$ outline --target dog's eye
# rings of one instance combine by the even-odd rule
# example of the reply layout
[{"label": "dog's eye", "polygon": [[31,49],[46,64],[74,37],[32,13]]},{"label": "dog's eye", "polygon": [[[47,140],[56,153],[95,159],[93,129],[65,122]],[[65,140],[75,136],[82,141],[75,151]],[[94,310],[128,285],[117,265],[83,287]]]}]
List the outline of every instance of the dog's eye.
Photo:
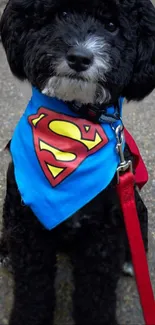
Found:
[{"label": "dog's eye", "polygon": [[112,33],[116,31],[118,27],[117,26],[114,22],[110,21],[105,24],[105,28],[110,32]]}]

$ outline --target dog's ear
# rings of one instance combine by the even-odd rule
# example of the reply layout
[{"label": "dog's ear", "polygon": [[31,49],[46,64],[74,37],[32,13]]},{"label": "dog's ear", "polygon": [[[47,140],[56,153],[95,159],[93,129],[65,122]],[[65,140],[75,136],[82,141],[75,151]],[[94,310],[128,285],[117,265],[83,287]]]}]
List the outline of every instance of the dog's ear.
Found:
[{"label": "dog's ear", "polygon": [[136,4],[138,12],[138,36],[137,51],[137,55],[132,78],[129,85],[125,89],[123,94],[127,100],[141,100],[151,92],[155,87],[155,9],[150,0],[137,0],[137,4]]},{"label": "dog's ear", "polygon": [[10,68],[13,74],[22,80],[26,78],[23,67],[23,60],[24,50],[26,42],[28,30],[30,29],[31,22],[27,20],[27,16],[29,12],[33,12],[34,4],[35,0],[10,0],[5,9],[2,16],[0,24],[0,30],[2,42],[5,50]]}]

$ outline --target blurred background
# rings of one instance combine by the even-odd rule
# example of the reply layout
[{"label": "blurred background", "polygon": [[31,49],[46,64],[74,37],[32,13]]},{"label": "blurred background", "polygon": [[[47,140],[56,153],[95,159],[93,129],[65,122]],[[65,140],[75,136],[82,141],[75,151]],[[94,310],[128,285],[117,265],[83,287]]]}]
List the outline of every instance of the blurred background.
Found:
[{"label": "blurred background", "polygon": [[[124,106],[124,121],[126,126],[134,137],[139,147],[148,168],[149,174],[149,182],[144,188],[142,194],[149,211],[149,264],[152,282],[155,291],[155,91],[141,103],[137,104],[133,103]],[[10,72],[1,43],[0,44],[0,226],[1,220],[3,201],[5,193],[5,181],[7,165],[9,161],[9,157],[4,148],[11,136],[15,126],[26,105],[29,95],[29,89],[25,97],[20,85],[15,81]],[[144,324],[142,313],[136,288],[134,279],[122,277],[118,287],[118,319],[121,325],[140,325]],[[71,279],[71,268],[65,256],[60,255],[58,258],[58,271],[56,284],[57,292],[57,309],[55,313],[55,325],[72,325],[73,322],[70,316],[71,306],[71,302],[70,295],[73,289]],[[5,269],[0,266],[0,325],[7,325],[9,312],[12,301],[12,279],[10,273]],[[0,0],[0,16],[7,1]],[[155,0],[152,1],[155,5]]]}]

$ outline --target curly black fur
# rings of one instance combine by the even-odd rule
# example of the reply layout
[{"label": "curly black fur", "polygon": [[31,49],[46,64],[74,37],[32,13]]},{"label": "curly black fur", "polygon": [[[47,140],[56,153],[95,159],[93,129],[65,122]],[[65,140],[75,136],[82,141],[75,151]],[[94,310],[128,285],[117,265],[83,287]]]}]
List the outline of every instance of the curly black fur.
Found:
[{"label": "curly black fur", "polygon": [[[11,70],[21,80],[26,79],[41,91],[47,90],[50,95],[58,90],[58,96],[63,98],[63,90],[70,85],[76,89],[79,82],[85,86],[89,97],[88,102],[114,102],[121,94],[129,100],[135,99],[140,100],[150,93],[155,86],[155,10],[149,0],[81,0],[70,2],[66,0],[10,0],[3,14],[1,24],[1,36]],[[74,284],[75,288],[73,296],[73,317],[76,325],[116,325],[116,287],[124,261],[131,260],[121,211],[115,187],[115,178],[105,190],[68,220],[51,231],[47,231],[39,222],[30,209],[22,203],[15,179],[13,162],[8,168],[7,185],[7,191],[4,205],[3,224],[3,234],[1,248],[2,253],[10,256],[15,283],[14,288],[14,302],[10,318],[9,325],[49,325],[53,323],[53,315],[55,307],[55,297],[54,282],[56,271],[56,255],[58,251],[65,251],[70,257],[73,266]],[[86,47],[95,44],[92,51],[95,64],[92,70],[80,74],[66,69],[66,55],[71,47],[75,47],[75,43]],[[135,188],[136,203],[146,250],[148,245],[147,232],[147,210]],[[94,89],[94,97],[90,96],[90,89]],[[130,157],[130,152],[126,146],[126,155]],[[84,101],[82,92],[78,97]],[[57,82],[55,90],[53,79]],[[63,76],[59,70],[60,66]],[[63,88],[61,83],[63,78]]]},{"label": "curly black fur", "polygon": [[[86,81],[94,81],[93,78],[97,81],[95,99],[99,101],[105,100],[114,102],[121,94],[129,100],[138,100],[142,99],[152,91],[155,86],[155,10],[150,0],[103,0],[94,0],[90,2],[89,0],[81,0],[69,2],[65,0],[10,0],[2,17],[1,24],[1,32],[2,40],[7,56],[10,67],[13,73],[22,80],[27,79],[35,86],[41,90],[45,90],[48,80],[52,77],[61,77],[78,78],[72,71],[64,67],[64,63],[66,63],[66,54],[70,48],[88,42],[94,55],[94,60],[101,60],[94,66],[93,74],[87,73],[79,75]],[[61,99],[65,101],[64,94],[58,94]],[[108,26],[112,21],[114,28],[112,29]]]},{"label": "curly black fur", "polygon": [[[56,254],[61,251],[67,253],[70,257],[73,267],[74,283],[75,289],[73,297],[73,316],[75,324],[98,325],[100,324],[109,325],[117,324],[115,312],[116,310],[116,289],[124,261],[130,261],[130,255],[121,211],[115,188],[115,180],[99,195],[69,220],[50,232],[41,225],[30,209],[21,202],[21,198],[15,181],[13,164],[11,163],[8,170],[7,181],[7,192],[4,205],[3,226],[3,243],[5,250],[3,251],[6,255],[6,244],[11,261],[15,283],[14,290],[14,302],[9,325],[51,325],[55,306],[55,297],[54,282],[56,271]],[[136,203],[146,250],[148,245],[147,228],[148,217],[147,216],[147,210],[137,191],[135,190]],[[128,148],[125,152],[129,155]]]}]

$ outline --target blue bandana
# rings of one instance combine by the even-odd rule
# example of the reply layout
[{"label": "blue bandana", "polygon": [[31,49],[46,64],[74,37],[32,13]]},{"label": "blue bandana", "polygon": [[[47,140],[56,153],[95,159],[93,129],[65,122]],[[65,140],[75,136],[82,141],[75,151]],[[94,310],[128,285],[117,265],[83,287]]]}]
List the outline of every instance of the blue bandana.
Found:
[{"label": "blue bandana", "polygon": [[[119,157],[116,151],[116,142],[115,133],[110,125],[106,123],[96,124],[80,117],[68,108],[67,104],[55,98],[51,98],[42,94],[38,90],[33,89],[32,97],[27,107],[14,132],[11,144],[11,152],[15,170],[15,177],[23,202],[30,207],[42,224],[49,230],[55,227],[64,221],[90,201],[108,186],[115,174],[119,161]],[[114,106],[108,109],[110,113],[114,113]],[[122,107],[122,99],[120,99],[120,104]],[[116,124],[121,124],[120,119]]]}]

